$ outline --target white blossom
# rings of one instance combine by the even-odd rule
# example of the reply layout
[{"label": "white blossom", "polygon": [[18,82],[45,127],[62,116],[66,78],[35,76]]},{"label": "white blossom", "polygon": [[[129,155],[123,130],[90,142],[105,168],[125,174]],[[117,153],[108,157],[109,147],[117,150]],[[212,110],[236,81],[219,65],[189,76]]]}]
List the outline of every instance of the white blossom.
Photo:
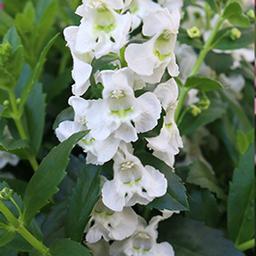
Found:
[{"label": "white blossom", "polygon": [[102,240],[96,243],[90,244],[91,243],[86,243],[86,244],[91,251],[93,256],[109,256],[109,243],[104,240]]},{"label": "white blossom", "polygon": [[73,59],[73,64],[72,77],[75,82],[75,83],[72,87],[72,91],[74,95],[82,95],[86,92],[90,85],[89,79],[92,71],[92,67],[90,64],[92,60],[92,56],[88,53],[89,54],[81,54],[77,51],[75,47],[77,34],[78,32],[78,27],[74,26],[70,26],[64,30],[64,35],[71,52]]},{"label": "white blossom", "polygon": [[174,256],[174,251],[172,247],[169,243],[165,242],[161,243],[157,243],[158,234],[157,230],[159,222],[171,216],[171,214],[165,216],[157,216],[152,219],[148,226],[144,219],[140,218],[139,220],[139,224],[135,233],[130,238],[125,240],[121,242],[115,242],[111,245],[110,250],[110,255],[113,256]]},{"label": "white blossom", "polygon": [[83,54],[92,54],[94,57],[99,58],[112,52],[118,52],[126,44],[128,37],[129,31],[131,27],[131,17],[129,13],[121,14],[112,9],[110,2],[111,2],[114,6],[116,2],[118,6],[117,1],[109,1],[106,4],[102,1],[98,1],[97,0],[95,4],[94,1],[89,1],[94,4],[84,4],[78,8],[77,13],[78,15],[82,16],[81,24],[77,27],[77,31],[74,48],[78,53]]},{"label": "white blossom", "polygon": [[158,0],[158,3],[162,5],[164,7],[168,8],[169,11],[171,11],[175,9],[180,10],[181,10],[181,9],[183,5],[183,0]]},{"label": "white blossom", "polygon": [[175,11],[171,13],[166,9],[162,9],[150,14],[144,18],[144,22],[142,30],[143,35],[150,37],[152,38],[148,41],[141,44],[130,44],[127,48],[125,53],[125,57],[129,68],[139,75],[140,75],[143,80],[149,83],[156,83],[160,81],[164,73],[166,68],[168,68],[169,74],[172,76],[177,76],[179,72],[174,52],[179,25],[180,15],[178,11]]},{"label": "white blossom", "polygon": [[19,161],[19,158],[15,155],[4,151],[0,151],[0,169],[4,168],[7,164],[11,164],[13,166],[17,165]]},{"label": "white blossom", "polygon": [[111,210],[104,205],[101,200],[96,204],[92,214],[91,218],[89,222],[89,227],[87,231],[86,237],[86,241],[91,244],[99,241],[103,238],[105,241],[116,240],[123,240],[127,238],[132,235],[135,231],[138,223],[138,218],[135,212],[130,208],[126,208],[121,212],[115,212]]},{"label": "white blossom", "polygon": [[133,155],[130,148],[123,144],[114,158],[114,178],[110,181],[106,181],[103,187],[102,191],[103,203],[109,208],[115,211],[122,211],[124,207],[128,206],[132,206],[138,203],[143,205],[147,204],[152,201],[154,198],[163,196],[167,190],[167,181],[162,173],[161,173],[150,165],[144,166],[137,157]]},{"label": "white blossom", "polygon": [[91,132],[92,136],[96,139],[102,140],[112,135],[115,137],[128,143],[137,140],[137,133],[147,132],[155,127],[159,118],[160,118],[161,108],[160,102],[154,94],[150,92],[145,93],[136,99],[134,93],[134,89],[135,83],[131,70],[124,68],[117,71],[104,71],[99,74],[98,80],[101,81],[104,87],[103,92],[103,99],[98,99],[97,101],[93,101],[90,106],[86,111],[87,121],[87,125]]},{"label": "white blossom", "polygon": [[[96,140],[92,135],[90,130],[87,135],[78,143],[83,149],[87,154],[87,159],[86,157],[87,162],[92,164],[101,165],[111,160],[116,153],[121,140],[114,137],[115,136],[110,136],[102,140]],[[74,117],[74,121],[65,121],[61,122],[56,130],[56,135],[60,141],[64,141],[72,135],[80,131],[84,131],[88,130],[86,118],[85,114],[87,110],[94,101],[86,100],[79,97],[74,96],[69,99],[69,104],[73,107],[75,115]]]},{"label": "white blossom", "polygon": [[163,106],[166,111],[166,115],[164,118],[164,123],[159,135],[159,136],[151,138],[147,138],[148,143],[148,147],[153,150],[153,155],[163,161],[172,168],[175,160],[175,155],[179,154],[179,149],[183,147],[183,143],[177,126],[175,122],[175,116],[176,104],[178,96],[178,86],[173,78],[165,83],[161,84],[156,88],[155,93],[159,98]]}]

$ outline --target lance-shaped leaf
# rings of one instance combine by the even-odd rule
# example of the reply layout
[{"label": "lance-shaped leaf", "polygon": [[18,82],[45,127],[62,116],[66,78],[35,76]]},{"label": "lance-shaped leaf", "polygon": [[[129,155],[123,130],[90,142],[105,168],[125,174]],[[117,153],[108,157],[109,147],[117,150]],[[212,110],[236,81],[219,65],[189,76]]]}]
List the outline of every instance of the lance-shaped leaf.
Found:
[{"label": "lance-shaped leaf", "polygon": [[28,184],[24,197],[24,209],[23,218],[26,223],[30,222],[40,209],[47,204],[49,199],[58,191],[58,186],[65,176],[66,174],[66,170],[69,160],[69,156],[73,148],[82,137],[85,136],[86,132],[81,132],[74,135],[51,150],[49,154],[43,160],[38,169]]},{"label": "lance-shaped leaf", "polygon": [[174,248],[175,256],[222,256],[227,255],[238,256],[242,256],[244,254],[235,249],[233,243],[225,238],[222,232],[208,227],[200,222],[178,216],[175,216],[167,221],[160,224],[160,240],[170,242]]},{"label": "lance-shaped leaf", "polygon": [[233,180],[230,185],[229,191],[228,204],[228,228],[229,234],[232,240],[238,245],[251,239],[254,237],[254,229],[255,225],[254,212],[255,192],[254,165],[254,153],[253,146],[251,146],[246,153],[242,155],[238,165],[234,172]]},{"label": "lance-shaped leaf", "polygon": [[[78,177],[76,185],[71,196],[69,200],[68,211],[66,223],[66,232],[68,236],[73,240],[80,242],[82,239],[85,227],[89,220],[91,212],[94,206],[98,200],[100,195],[100,168],[96,166],[88,165],[81,161],[81,166],[80,173]],[[79,168],[79,166],[76,167]]]}]

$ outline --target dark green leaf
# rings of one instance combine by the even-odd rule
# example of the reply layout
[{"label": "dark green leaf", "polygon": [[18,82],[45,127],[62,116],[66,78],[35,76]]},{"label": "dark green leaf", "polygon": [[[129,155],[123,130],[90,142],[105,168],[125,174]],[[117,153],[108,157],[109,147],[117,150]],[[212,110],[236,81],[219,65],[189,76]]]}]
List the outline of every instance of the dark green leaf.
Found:
[{"label": "dark green leaf", "polygon": [[223,88],[223,86],[216,80],[210,79],[206,77],[196,76],[192,76],[191,78],[190,76],[186,82],[185,86],[188,88],[195,88],[203,92],[211,91],[213,90],[217,90]]},{"label": "dark green leaf", "polygon": [[211,166],[207,162],[198,160],[194,161],[190,168],[189,174],[186,182],[196,185],[200,186],[201,188],[205,188],[214,193],[216,193],[217,197],[221,199],[225,199],[225,195],[223,191],[219,186],[218,181]]},{"label": "dark green leaf", "polygon": [[219,223],[221,215],[219,210],[217,201],[213,194],[206,190],[194,190],[190,193],[189,200],[190,210],[191,211],[187,212],[187,216],[195,220],[201,221],[205,223],[205,224],[213,227],[217,225]]},{"label": "dark green leaf", "polygon": [[238,245],[251,239],[254,237],[254,228],[255,224],[254,213],[255,191],[254,162],[254,149],[252,145],[243,156],[242,154],[239,164],[236,169],[235,168],[233,179],[230,185],[229,191],[228,202],[228,226],[229,234],[232,240]]},{"label": "dark green leaf", "polygon": [[0,247],[2,247],[6,245],[11,242],[14,238],[16,234],[15,232],[8,231],[4,229],[3,228],[2,230],[0,226]]},{"label": "dark green leaf", "polygon": [[42,86],[41,84],[37,84],[32,90],[28,101],[26,105],[26,120],[27,122],[28,132],[30,139],[30,147],[33,151],[35,155],[37,154],[40,148],[42,140],[44,128],[45,120],[45,110],[46,112],[45,96],[42,90]]},{"label": "dark green leaf", "polygon": [[90,256],[89,250],[83,246],[79,243],[75,242],[71,240],[65,239],[61,239],[63,240],[58,240],[50,249],[51,254],[55,256],[65,256],[69,255],[76,256]]},{"label": "dark green leaf", "polygon": [[231,3],[227,5],[223,13],[223,17],[227,19],[228,21],[234,25],[236,25],[242,27],[246,27],[250,26],[250,21],[248,17],[244,14],[241,6],[238,2],[231,2]]},{"label": "dark green leaf", "polygon": [[81,132],[70,137],[70,138],[51,150],[49,154],[43,160],[38,169],[28,184],[24,197],[24,204],[25,208],[23,216],[24,220],[26,223],[30,222],[40,209],[47,204],[49,199],[58,191],[58,186],[67,173],[65,171],[68,164],[70,152],[77,143],[87,132]]},{"label": "dark green leaf", "polygon": [[175,256],[240,256],[244,254],[235,249],[235,248],[231,241],[227,240],[224,236],[222,232],[208,227],[197,221],[196,221],[178,216],[173,216],[169,221],[163,222],[160,226],[160,240],[169,242],[173,245],[175,252]]},{"label": "dark green leaf", "polygon": [[77,183],[69,200],[68,212],[66,224],[66,231],[68,236],[73,240],[80,242],[82,239],[85,227],[89,220],[91,212],[99,198],[101,189],[100,188],[100,168],[92,165],[86,165],[84,162],[78,178]]}]

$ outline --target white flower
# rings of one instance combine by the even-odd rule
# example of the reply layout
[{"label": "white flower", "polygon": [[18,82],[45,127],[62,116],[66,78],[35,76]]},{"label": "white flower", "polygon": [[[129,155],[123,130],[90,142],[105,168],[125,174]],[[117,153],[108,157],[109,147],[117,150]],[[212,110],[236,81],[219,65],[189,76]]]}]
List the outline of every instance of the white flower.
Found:
[{"label": "white flower", "polygon": [[136,85],[132,73],[128,68],[125,68],[117,71],[104,71],[99,74],[98,80],[101,81],[104,87],[103,92],[103,98],[92,102],[91,106],[86,110],[87,124],[88,127],[91,131],[92,136],[96,139],[102,140],[108,138],[112,133],[116,138],[126,142],[137,141],[137,133],[146,132],[154,128],[157,124],[158,119],[160,118],[161,108],[160,102],[154,94],[150,92],[145,93],[137,99],[134,94],[134,86]]},{"label": "white flower", "polygon": [[[89,133],[78,143],[83,149],[87,153],[87,157],[86,159],[88,164],[90,163],[92,164],[101,165],[111,160],[116,153],[121,140],[114,137],[115,136],[110,136],[102,140],[97,140],[92,136],[91,132],[87,132]],[[87,110],[94,101],[86,100],[79,97],[74,96],[69,99],[69,104],[73,107],[75,115],[74,121],[65,121],[61,122],[56,130],[56,135],[60,141],[64,141],[72,135],[80,131],[88,130],[86,123],[86,115]]]},{"label": "white flower", "polygon": [[167,66],[170,76],[177,76],[179,72],[175,57],[174,52],[179,25],[180,15],[178,11],[171,13],[166,9],[163,9],[150,14],[144,20],[143,30],[143,34],[146,36],[153,37],[148,41],[141,44],[130,44],[127,48],[125,53],[125,57],[129,68],[142,77],[143,80],[149,83],[156,83],[160,81]]},{"label": "white flower", "polygon": [[175,155],[179,154],[179,149],[183,147],[183,143],[177,126],[175,122],[175,115],[176,103],[178,96],[178,86],[173,78],[165,83],[161,84],[156,88],[155,93],[159,98],[161,102],[163,107],[166,111],[166,115],[164,119],[164,123],[163,127],[160,132],[159,136],[152,138],[147,138],[148,143],[148,147],[153,150],[153,155],[163,161],[172,168],[175,160]]},{"label": "white flower", "polygon": [[18,164],[19,160],[19,159],[16,155],[12,154],[9,153],[4,151],[0,151],[0,169],[4,168],[7,164],[10,164],[14,166]]},{"label": "white flower", "polygon": [[105,241],[116,240],[122,240],[127,238],[132,235],[135,231],[137,227],[138,222],[138,218],[135,212],[130,208],[126,208],[121,212],[115,212],[109,209],[103,204],[101,199],[96,205],[92,213],[92,216],[89,222],[89,228],[86,235],[86,241],[89,243],[95,243],[102,239],[102,237]]},{"label": "white flower", "polygon": [[148,226],[144,219],[140,218],[140,221],[136,231],[132,237],[121,242],[115,242],[111,245],[110,250],[110,255],[113,256],[174,256],[174,251],[172,247],[169,243],[165,242],[161,243],[157,243],[158,232],[157,231],[159,221],[166,219],[167,217],[157,216],[152,219]]},{"label": "white flower", "polygon": [[[85,5],[78,7],[77,14],[82,16],[81,24],[79,25],[75,41],[75,51],[81,54],[93,54],[97,59],[109,53],[114,52],[118,52],[126,44],[128,37],[129,31],[131,27],[131,17],[129,13],[123,14],[119,14],[106,4],[92,5]],[[107,1],[113,3],[115,1]]]},{"label": "white flower", "polygon": [[82,95],[86,92],[89,87],[90,83],[89,84],[89,79],[92,72],[92,66],[90,65],[92,58],[89,54],[81,54],[76,51],[75,46],[78,29],[78,27],[74,26],[70,26],[64,30],[64,35],[71,52],[73,59],[73,64],[72,77],[75,82],[75,83],[72,87],[72,91],[74,95],[78,95],[78,96]]},{"label": "white flower", "polygon": [[132,206],[138,203],[143,205],[147,204],[152,201],[154,198],[163,196],[167,190],[167,181],[162,173],[150,166],[143,166],[139,159],[133,155],[131,151],[127,146],[123,144],[114,158],[114,179],[111,181],[106,181],[104,185],[102,190],[103,202],[107,207],[115,211],[122,211],[125,206]]}]

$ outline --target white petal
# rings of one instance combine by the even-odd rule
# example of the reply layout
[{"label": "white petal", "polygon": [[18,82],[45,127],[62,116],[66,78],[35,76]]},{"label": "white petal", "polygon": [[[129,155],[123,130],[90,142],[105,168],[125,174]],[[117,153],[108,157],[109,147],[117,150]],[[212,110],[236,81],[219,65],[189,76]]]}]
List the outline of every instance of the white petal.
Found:
[{"label": "white petal", "polygon": [[76,37],[78,32],[79,27],[77,26],[70,26],[64,29],[64,35],[66,42],[67,40],[67,45],[68,45],[70,49],[74,50],[75,48]]},{"label": "white petal", "polygon": [[77,96],[71,96],[69,99],[69,105],[74,109],[75,115],[75,121],[79,123],[84,124],[86,122],[86,118],[85,116],[86,110],[89,106],[89,101]]},{"label": "white petal", "polygon": [[156,244],[154,249],[155,253],[154,255],[157,256],[174,256],[175,254],[172,246],[168,243],[166,242],[162,242],[164,243]]},{"label": "white petal", "polygon": [[83,126],[81,124],[71,121],[65,121],[61,123],[60,123],[58,127],[55,131],[56,135],[60,142],[61,142],[67,139],[74,134],[78,132],[83,130]]},{"label": "white petal", "polygon": [[[162,173],[151,166],[145,166],[145,167],[148,172],[150,176],[150,179],[148,179],[148,182],[150,182],[147,186],[146,188],[149,195],[149,196],[154,197],[160,197],[166,194],[167,190],[167,181],[165,177]],[[154,185],[152,187],[152,181]],[[151,182],[150,180],[151,178]]]},{"label": "white petal", "polygon": [[110,209],[114,211],[121,212],[123,209],[125,205],[125,200],[123,196],[116,190],[115,182],[113,181],[106,181],[102,189],[102,199],[104,204]]},{"label": "white petal", "polygon": [[176,60],[175,56],[173,56],[170,61],[169,65],[168,66],[168,71],[171,76],[176,77],[179,75],[179,68],[176,62]]},{"label": "white petal", "polygon": [[177,101],[179,92],[178,86],[175,80],[173,79],[171,79],[166,82],[158,85],[154,92],[154,93],[160,101],[164,109],[167,110],[167,108],[171,105],[172,105]]},{"label": "white petal", "polygon": [[160,64],[157,68],[154,68],[153,73],[152,75],[148,76],[141,76],[142,79],[147,83],[151,84],[155,84],[160,82],[166,69],[167,65],[166,63],[164,63]]},{"label": "white petal", "polygon": [[157,124],[160,117],[161,111],[161,105],[159,101],[155,95],[153,93],[147,92],[138,98],[138,103],[140,107],[141,113],[141,115],[135,119],[134,119],[136,130],[137,128],[138,133],[146,132],[152,130]]},{"label": "white petal", "polygon": [[125,54],[125,58],[128,64],[128,67],[136,73],[141,75],[148,76],[149,76],[153,74],[154,70],[157,60],[153,53],[153,46],[154,42],[155,41],[151,40],[147,42],[142,44],[130,44],[127,48]]},{"label": "white petal", "polygon": [[75,82],[75,83],[72,90],[73,94],[78,95],[78,96],[82,95],[86,92],[89,87],[90,84],[89,79],[92,72],[92,66],[84,61],[83,61],[78,58],[73,54],[74,68],[73,66],[72,75],[73,79]]},{"label": "white petal", "polygon": [[136,130],[130,123],[126,122],[127,123],[124,123],[119,127],[115,133],[115,137],[126,142],[126,143],[133,142],[137,141],[138,139],[137,133]]},{"label": "white petal", "polygon": [[95,243],[101,240],[101,239],[103,235],[103,231],[100,226],[100,225],[95,224],[97,225],[92,226],[87,233],[86,237],[86,241],[90,243]]}]

